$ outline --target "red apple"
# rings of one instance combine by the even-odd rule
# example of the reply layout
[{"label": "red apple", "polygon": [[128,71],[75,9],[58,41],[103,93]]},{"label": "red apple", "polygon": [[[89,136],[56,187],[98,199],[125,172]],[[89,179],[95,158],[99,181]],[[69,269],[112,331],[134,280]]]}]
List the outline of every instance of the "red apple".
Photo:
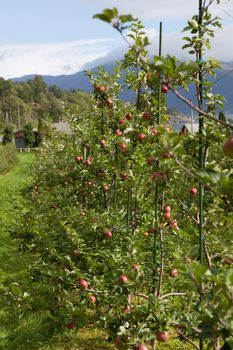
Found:
[{"label": "red apple", "polygon": [[133,118],[132,114],[131,113],[127,113],[125,116],[126,119],[128,120],[132,120]]},{"label": "red apple", "polygon": [[129,175],[126,173],[121,173],[120,176],[122,180],[128,180],[129,179]]},{"label": "red apple", "polygon": [[121,136],[123,132],[121,130],[117,129],[116,128],[115,133],[117,136]]},{"label": "red apple", "polygon": [[227,265],[232,265],[233,263],[233,258],[227,258],[224,260],[224,264]]},{"label": "red apple", "polygon": [[86,159],[84,162],[85,165],[87,166],[91,166],[92,164],[92,163],[91,159]]},{"label": "red apple", "polygon": [[167,342],[169,339],[169,333],[165,331],[163,332],[158,330],[156,333],[156,339],[160,342]]},{"label": "red apple", "polygon": [[154,172],[152,176],[152,177],[154,180],[159,182],[163,180],[163,174],[159,172]]},{"label": "red apple", "polygon": [[94,295],[90,295],[89,298],[89,300],[91,304],[95,304],[96,302],[96,297]]},{"label": "red apple", "polygon": [[83,156],[76,156],[75,159],[77,161],[83,161]]},{"label": "red apple", "polygon": [[171,211],[171,207],[168,205],[164,207],[164,212],[166,213],[170,213]]},{"label": "red apple", "polygon": [[120,274],[119,281],[120,282],[124,284],[127,284],[128,282],[128,278],[125,274],[122,274],[121,276]]},{"label": "red apple", "polygon": [[98,92],[103,92],[107,89],[106,88],[104,85],[96,85],[95,87],[95,91]]},{"label": "red apple", "polygon": [[74,322],[70,322],[67,324],[67,328],[69,329],[73,329],[77,326],[76,325]]},{"label": "red apple", "polygon": [[179,230],[178,223],[177,225],[177,220],[173,220],[169,222],[169,224],[173,229],[178,230]]},{"label": "red apple", "polygon": [[107,240],[108,239],[112,238],[112,231],[111,230],[108,230],[104,231],[104,236]]},{"label": "red apple", "polygon": [[152,165],[156,159],[155,157],[151,157],[147,159],[147,163],[148,165]]},{"label": "red apple", "polygon": [[105,185],[103,187],[103,191],[106,192],[110,191],[109,190],[109,186]]},{"label": "red apple", "polygon": [[138,139],[141,141],[143,141],[145,138],[146,137],[145,134],[141,133],[138,134]]},{"label": "red apple", "polygon": [[169,274],[171,277],[176,278],[178,275],[179,274],[177,269],[172,269]]},{"label": "red apple", "polygon": [[149,121],[150,120],[152,116],[150,112],[144,112],[143,115],[143,119],[147,121]]},{"label": "red apple", "polygon": [[125,123],[125,119],[120,119],[118,122],[119,125],[124,125]]},{"label": "red apple", "polygon": [[140,267],[138,263],[134,263],[132,266],[134,270],[139,270]]},{"label": "red apple", "polygon": [[166,212],[165,211],[164,216],[166,219],[170,219],[171,217],[171,213],[170,212]]},{"label": "red apple", "polygon": [[128,149],[128,146],[126,144],[122,143],[119,144],[120,150],[122,153],[127,153]]},{"label": "red apple", "polygon": [[120,350],[125,350],[124,342],[122,341],[122,337],[118,335],[117,337],[116,335],[115,342],[115,347]]},{"label": "red apple", "polygon": [[130,313],[130,306],[128,305],[126,306],[122,309],[122,311],[123,313],[128,314]]},{"label": "red apple", "polygon": [[111,98],[107,98],[106,103],[107,105],[111,107],[112,105],[113,107],[113,100]]},{"label": "red apple", "polygon": [[149,349],[145,344],[141,343],[136,346],[136,350],[149,350]]},{"label": "red apple", "polygon": [[153,136],[157,136],[159,134],[156,128],[154,127],[153,126],[150,130],[150,132]]},{"label": "red apple", "polygon": [[79,281],[79,285],[81,289],[87,289],[88,287],[88,282],[84,279],[80,279]]},{"label": "red apple", "polygon": [[151,233],[154,233],[155,231],[155,227],[153,226],[152,225],[149,229],[150,234]]},{"label": "red apple", "polygon": [[195,194],[196,196],[198,192],[197,188],[194,187],[190,189],[190,194],[195,196]]},{"label": "red apple", "polygon": [[144,231],[143,235],[144,237],[148,237],[149,233],[146,231]]},{"label": "red apple", "polygon": [[102,148],[105,148],[106,146],[106,141],[104,140],[100,140],[99,143]]},{"label": "red apple", "polygon": [[168,93],[169,88],[168,87],[165,83],[163,86],[162,84],[161,91],[163,93]]},{"label": "red apple", "polygon": [[225,141],[222,146],[222,150],[225,156],[229,157],[229,158],[233,159],[233,135],[232,135],[226,140]]}]

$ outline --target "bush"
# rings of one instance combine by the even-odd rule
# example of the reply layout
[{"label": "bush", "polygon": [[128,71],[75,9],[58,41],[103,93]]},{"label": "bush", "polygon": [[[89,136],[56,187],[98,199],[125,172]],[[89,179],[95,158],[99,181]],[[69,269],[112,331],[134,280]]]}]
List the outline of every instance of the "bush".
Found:
[{"label": "bush", "polygon": [[15,147],[11,144],[6,144],[8,145],[4,145],[0,146],[0,172],[1,174],[4,173],[14,166],[17,160]]}]

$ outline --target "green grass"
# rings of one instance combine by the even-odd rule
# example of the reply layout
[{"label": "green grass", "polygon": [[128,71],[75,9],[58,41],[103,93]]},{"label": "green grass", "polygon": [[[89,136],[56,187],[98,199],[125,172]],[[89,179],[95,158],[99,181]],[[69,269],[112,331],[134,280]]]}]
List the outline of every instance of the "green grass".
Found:
[{"label": "green grass", "polygon": [[[0,349],[9,350],[104,350],[114,350],[115,346],[107,341],[107,335],[104,331],[91,326],[80,330],[68,330],[63,334],[57,334],[51,337],[46,324],[46,319],[47,315],[43,312],[39,313],[31,313],[21,318],[18,309],[13,309],[7,305],[1,305],[0,314]],[[0,294],[4,289],[4,285],[16,281],[20,282],[26,280],[26,267],[30,263],[31,255],[20,255],[17,250],[17,243],[11,238],[10,233],[14,227],[21,212],[24,212],[26,204],[22,192],[31,181],[31,165],[36,155],[32,153],[18,153],[18,162],[14,169],[4,175],[0,175]],[[194,348],[187,343],[179,340],[175,338],[164,344],[159,344],[155,349],[162,350],[190,350]]]}]

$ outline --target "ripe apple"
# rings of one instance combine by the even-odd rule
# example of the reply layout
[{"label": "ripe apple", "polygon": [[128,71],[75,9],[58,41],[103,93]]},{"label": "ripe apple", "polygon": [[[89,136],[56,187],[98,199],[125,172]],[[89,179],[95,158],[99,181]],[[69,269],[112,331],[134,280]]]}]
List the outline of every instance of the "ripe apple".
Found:
[{"label": "ripe apple", "polygon": [[145,344],[141,343],[136,346],[136,350],[149,350],[149,349]]},{"label": "ripe apple", "polygon": [[169,88],[168,87],[165,83],[163,86],[162,84],[161,91],[163,93],[168,93]]},{"label": "ripe apple", "polygon": [[152,115],[150,112],[144,112],[143,115],[143,119],[147,121],[149,121],[151,119]]},{"label": "ripe apple", "polygon": [[130,306],[128,305],[126,306],[122,309],[122,311],[123,313],[128,314],[130,313]]},{"label": "ripe apple", "polygon": [[173,229],[178,230],[179,230],[178,223],[177,225],[177,220],[173,220],[169,222],[169,224]]},{"label": "ripe apple", "polygon": [[79,285],[81,289],[87,289],[88,287],[88,282],[84,279],[80,279],[79,281]]},{"label": "ripe apple", "polygon": [[120,150],[121,152],[125,154],[125,152],[126,154],[128,150],[128,146],[126,144],[122,143],[119,144]]},{"label": "ripe apple", "polygon": [[83,161],[83,156],[76,156],[75,159],[77,161]]},{"label": "ripe apple", "polygon": [[96,85],[95,87],[95,91],[98,92],[104,92],[106,90],[106,86],[102,85]]},{"label": "ripe apple", "polygon": [[148,165],[152,165],[156,159],[155,157],[151,157],[147,159],[147,163]]},{"label": "ripe apple", "polygon": [[171,277],[176,278],[178,275],[179,274],[177,268],[176,270],[175,268],[171,270],[169,274]]},{"label": "ripe apple", "polygon": [[169,339],[169,333],[165,331],[163,332],[158,330],[156,333],[156,339],[160,342],[167,342]]},{"label": "ripe apple", "polygon": [[132,266],[134,270],[139,270],[140,267],[138,263],[134,263]]},{"label": "ripe apple", "polygon": [[154,127],[153,126],[150,130],[150,132],[153,136],[157,136],[159,134],[156,128]]},{"label": "ripe apple", "polygon": [[107,98],[106,103],[109,107],[113,106],[113,100],[111,98]]},{"label": "ripe apple", "polygon": [[124,125],[125,123],[125,119],[120,119],[118,122],[119,125]]},{"label": "ripe apple", "polygon": [[168,205],[164,207],[164,212],[167,213],[171,213],[171,207]]},{"label": "ripe apple", "polygon": [[126,119],[128,120],[132,120],[133,118],[132,114],[131,113],[127,113],[125,116]]},{"label": "ripe apple", "polygon": [[110,191],[109,190],[109,186],[105,185],[103,187],[103,191],[106,192]]},{"label": "ripe apple", "polygon": [[104,140],[100,140],[99,143],[102,148],[105,148],[106,146],[106,141]]},{"label": "ripe apple", "polygon": [[159,172],[154,172],[152,176],[154,180],[159,182],[163,180],[163,174]]},{"label": "ripe apple", "polygon": [[151,233],[154,233],[155,231],[155,227],[153,226],[152,225],[149,229],[150,234]]},{"label": "ripe apple", "polygon": [[233,159],[233,135],[232,135],[226,140],[225,141],[222,146],[222,150],[225,156],[229,157],[229,158]]},{"label": "ripe apple", "polygon": [[115,133],[117,136],[121,136],[123,132],[121,130],[117,129],[116,128]]},{"label": "ripe apple", "polygon": [[194,196],[197,195],[198,191],[198,189],[194,187],[190,189],[190,194]]},{"label": "ripe apple", "polygon": [[146,137],[145,134],[141,133],[138,134],[138,139],[141,141],[143,141],[145,138]]},{"label": "ripe apple", "polygon": [[164,216],[166,219],[170,219],[171,217],[171,213],[170,212],[166,212],[165,211]]},{"label": "ripe apple", "polygon": [[117,337],[116,335],[115,342],[115,347],[120,350],[124,350],[125,348],[124,344],[122,340],[122,338],[119,334]]},{"label": "ripe apple", "polygon": [[76,325],[74,322],[70,322],[67,324],[67,328],[69,329],[73,329],[77,326]]},{"label": "ripe apple", "polygon": [[124,284],[127,284],[128,282],[128,278],[125,274],[122,274],[121,276],[120,274],[119,281],[120,282]]},{"label": "ripe apple", "polygon": [[108,230],[104,231],[104,236],[107,240],[108,239],[112,238],[112,231],[111,230]]},{"label": "ripe apple", "polygon": [[84,162],[85,165],[87,166],[91,166],[92,164],[92,163],[91,159],[86,159]]},{"label": "ripe apple", "polygon": [[148,237],[149,233],[146,231],[144,231],[143,235],[144,237]]},{"label": "ripe apple", "polygon": [[227,265],[232,265],[233,263],[233,258],[227,258],[224,260],[224,264]]},{"label": "ripe apple", "polygon": [[90,295],[89,298],[89,300],[91,304],[95,304],[96,302],[96,297],[94,295]]},{"label": "ripe apple", "polygon": [[120,176],[122,180],[128,180],[129,179],[129,175],[126,173],[121,173]]}]

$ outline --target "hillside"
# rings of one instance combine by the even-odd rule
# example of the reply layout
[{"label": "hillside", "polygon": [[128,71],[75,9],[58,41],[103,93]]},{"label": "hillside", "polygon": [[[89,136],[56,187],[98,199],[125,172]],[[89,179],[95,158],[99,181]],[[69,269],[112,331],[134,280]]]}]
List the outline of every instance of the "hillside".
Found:
[{"label": "hillside", "polygon": [[[214,93],[220,94],[224,96],[226,100],[225,103],[225,110],[227,115],[233,115],[233,95],[232,91],[233,85],[233,61],[232,63],[224,64],[222,69],[217,71],[216,85],[214,89]],[[60,88],[65,90],[74,89],[78,89],[83,91],[90,92],[91,90],[91,85],[88,80],[86,76],[84,71],[83,71],[70,75],[50,76],[46,75],[42,76],[43,80],[50,86],[54,85]],[[190,114],[189,107],[179,100],[176,96],[171,93],[167,95],[168,108],[175,108],[179,112],[186,114]],[[120,97],[124,100],[133,100],[134,96],[126,88]],[[34,79],[35,75],[28,75],[20,78],[17,78],[13,81],[24,82],[29,80]],[[107,72],[113,73],[114,63],[110,62],[106,64],[105,63],[104,68]],[[190,92],[183,91],[184,96],[190,99],[195,98],[195,92],[193,88]],[[94,71],[98,68],[94,68],[93,71]]]},{"label": "hillside", "polygon": [[89,106],[90,97],[88,93],[76,90],[63,90],[56,84],[48,83],[47,86],[45,80],[38,76],[31,76],[29,78],[16,81],[0,79],[0,132],[6,124],[11,124],[15,127],[22,126],[29,122],[37,126],[39,118],[45,118],[55,122],[63,119],[67,109],[72,110],[76,113],[82,110],[87,110]]}]

